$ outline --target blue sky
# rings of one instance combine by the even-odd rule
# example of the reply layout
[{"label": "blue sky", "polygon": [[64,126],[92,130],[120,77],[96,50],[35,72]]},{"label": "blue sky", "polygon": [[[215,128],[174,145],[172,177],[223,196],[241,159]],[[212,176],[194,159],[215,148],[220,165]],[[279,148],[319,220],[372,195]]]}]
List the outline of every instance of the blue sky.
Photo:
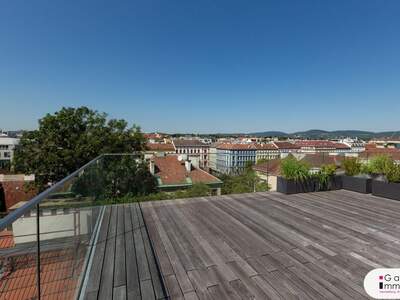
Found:
[{"label": "blue sky", "polygon": [[400,1],[379,0],[291,1],[223,1],[213,0],[191,1],[157,0],[103,1],[13,0],[0,3],[0,129],[36,128],[38,119],[46,113],[56,111],[63,106],[87,106],[139,125],[146,131],[189,132],[248,132],[268,130],[298,131],[312,128],[327,129],[400,130]]}]

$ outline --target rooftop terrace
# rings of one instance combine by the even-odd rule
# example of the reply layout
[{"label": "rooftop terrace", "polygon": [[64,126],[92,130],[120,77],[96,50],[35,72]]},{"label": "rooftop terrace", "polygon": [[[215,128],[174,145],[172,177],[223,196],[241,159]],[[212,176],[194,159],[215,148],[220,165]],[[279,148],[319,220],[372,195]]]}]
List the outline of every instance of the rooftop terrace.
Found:
[{"label": "rooftop terrace", "polygon": [[113,205],[106,205],[110,191],[117,179],[123,183],[114,191],[119,193],[121,188],[136,187],[128,180],[129,170],[119,167],[133,164],[136,158],[129,155],[103,155],[84,166],[12,212],[0,221],[0,299],[232,299],[366,299],[362,280],[370,270],[380,267],[400,267],[400,202],[365,194],[361,194],[344,190],[287,195],[271,192]]},{"label": "rooftop terrace", "polygon": [[[160,274],[165,285],[166,292],[171,299],[320,299],[365,299],[366,295],[362,285],[364,277],[370,270],[379,267],[400,267],[400,202],[342,190],[336,191],[290,195],[284,195],[273,192],[141,203],[144,218],[160,269]],[[104,245],[97,248],[95,259],[104,260],[103,267],[97,263],[93,265],[91,276],[97,278],[102,289],[107,290],[122,299],[130,293],[130,281],[124,281],[130,272],[142,269],[144,281],[136,286],[136,292],[141,294],[144,299],[161,299],[166,297],[158,281],[154,262],[151,258],[143,265],[148,249],[139,242],[136,253],[127,250],[132,244],[132,231],[125,235],[125,248],[118,243],[118,231],[114,256],[103,255]],[[122,209],[126,212],[133,206],[107,208],[114,213],[104,215],[103,224],[118,224],[117,229],[127,224]],[[123,283],[118,288],[116,283],[122,275]],[[100,292],[96,294],[100,300],[107,294]],[[138,232],[133,225],[135,242]],[[112,244],[114,248],[115,236],[111,236]],[[148,236],[142,228],[142,237]],[[137,261],[128,263],[129,258]]]}]

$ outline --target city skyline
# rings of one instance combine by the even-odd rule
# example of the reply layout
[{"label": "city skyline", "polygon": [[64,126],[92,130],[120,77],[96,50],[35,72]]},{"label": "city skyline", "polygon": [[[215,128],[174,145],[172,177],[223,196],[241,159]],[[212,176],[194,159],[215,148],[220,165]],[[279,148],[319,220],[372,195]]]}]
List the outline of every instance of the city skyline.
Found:
[{"label": "city skyline", "polygon": [[0,45],[0,127],[8,130],[37,128],[37,120],[47,113],[52,113],[64,106],[85,106],[108,113],[111,118],[121,118],[141,126],[144,131],[215,133],[246,133],[270,130],[292,132],[312,129],[386,131],[398,130],[397,119],[400,109],[400,61],[398,55],[400,48],[398,36],[400,5],[399,1],[336,1],[332,4],[310,1],[255,2],[249,5],[242,1],[206,1],[201,3],[170,1],[88,2],[78,5],[68,2],[39,1],[34,4],[20,1],[14,1],[3,4],[0,14],[0,35],[5,42]]}]

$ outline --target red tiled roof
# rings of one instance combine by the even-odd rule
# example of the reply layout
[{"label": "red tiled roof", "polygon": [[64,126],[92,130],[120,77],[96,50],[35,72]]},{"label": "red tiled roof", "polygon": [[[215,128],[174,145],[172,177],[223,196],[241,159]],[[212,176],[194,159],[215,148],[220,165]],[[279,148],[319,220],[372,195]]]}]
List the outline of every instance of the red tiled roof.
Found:
[{"label": "red tiled roof", "polygon": [[21,201],[25,201],[29,200],[34,197],[37,193],[36,189],[32,188],[28,189],[26,185],[27,183],[24,181],[3,181],[5,182],[0,182],[0,189],[1,191],[1,186],[3,187],[5,199],[5,205],[6,211],[8,211],[10,207]]},{"label": "red tiled roof", "polygon": [[256,150],[257,148],[257,147],[254,143],[250,144],[239,144],[229,143],[225,143],[223,144],[219,144],[217,147],[217,149],[226,150]]},{"label": "red tiled roof", "polygon": [[176,147],[207,147],[210,146],[206,144],[199,140],[195,139],[175,139],[174,138],[173,143],[175,146]]},{"label": "red tiled roof", "polygon": [[269,144],[256,144],[257,151],[258,150],[278,150],[277,146],[273,145],[275,144],[267,143]]},{"label": "red tiled roof", "polygon": [[323,148],[342,149],[350,149],[350,147],[344,144],[330,141],[324,140],[303,140],[299,141],[296,141],[295,144],[300,147],[306,147]]},{"label": "red tiled roof", "polygon": [[169,144],[163,143],[147,143],[146,146],[148,150],[153,151],[175,151],[173,144],[167,143]]},{"label": "red tiled roof", "polygon": [[266,162],[264,162],[260,164],[255,164],[257,165],[253,166],[253,170],[264,173],[268,173],[269,175],[278,176],[282,173],[280,171],[281,159],[273,159]]},{"label": "red tiled roof", "polygon": [[279,149],[299,149],[301,148],[297,145],[293,143],[284,141],[275,141],[277,142],[273,142],[275,146]]},{"label": "red tiled roof", "polygon": [[163,137],[163,135],[158,133],[145,133],[144,136],[145,138],[150,139],[159,139]]},{"label": "red tiled roof", "polygon": [[14,247],[15,243],[14,244],[14,239],[12,231],[6,230],[4,230],[0,232],[0,249],[2,249]]},{"label": "red tiled roof", "polygon": [[300,160],[307,163],[310,167],[315,168],[320,168],[324,165],[332,165],[340,166],[341,163],[344,158],[342,157],[344,156],[333,155],[313,154],[307,154]]},{"label": "red tiled roof", "polygon": [[400,151],[399,149],[391,148],[377,148],[371,149],[371,148],[367,150],[360,153],[359,156],[361,158],[365,159],[369,159],[375,156],[382,155],[386,155],[390,156],[393,160],[400,161]]},{"label": "red tiled roof", "polygon": [[[161,179],[162,185],[171,185],[190,184],[191,179],[192,183],[206,183],[204,184],[218,183],[220,182],[218,178],[202,170],[192,167],[190,172],[186,172],[185,162],[178,160],[177,156],[173,156],[159,157],[154,157],[152,158],[155,164],[155,175]],[[187,178],[190,178],[188,181]]]},{"label": "red tiled roof", "polygon": [[[72,299],[76,291],[78,280],[83,263],[83,254],[81,259],[76,259],[76,252],[71,249],[66,249],[62,250],[41,252],[41,293],[42,299]],[[4,256],[0,258],[4,271],[0,279],[0,299],[14,300],[21,299],[36,299],[37,295],[36,284],[36,253],[30,253],[11,256],[6,259]]]}]

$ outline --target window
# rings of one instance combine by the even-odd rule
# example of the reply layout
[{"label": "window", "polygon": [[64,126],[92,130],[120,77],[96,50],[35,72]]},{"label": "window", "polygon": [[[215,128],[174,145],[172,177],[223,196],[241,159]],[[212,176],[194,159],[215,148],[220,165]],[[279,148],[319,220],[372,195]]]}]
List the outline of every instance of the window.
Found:
[{"label": "window", "polygon": [[11,152],[4,152],[4,157],[6,158],[10,158],[11,156]]}]

